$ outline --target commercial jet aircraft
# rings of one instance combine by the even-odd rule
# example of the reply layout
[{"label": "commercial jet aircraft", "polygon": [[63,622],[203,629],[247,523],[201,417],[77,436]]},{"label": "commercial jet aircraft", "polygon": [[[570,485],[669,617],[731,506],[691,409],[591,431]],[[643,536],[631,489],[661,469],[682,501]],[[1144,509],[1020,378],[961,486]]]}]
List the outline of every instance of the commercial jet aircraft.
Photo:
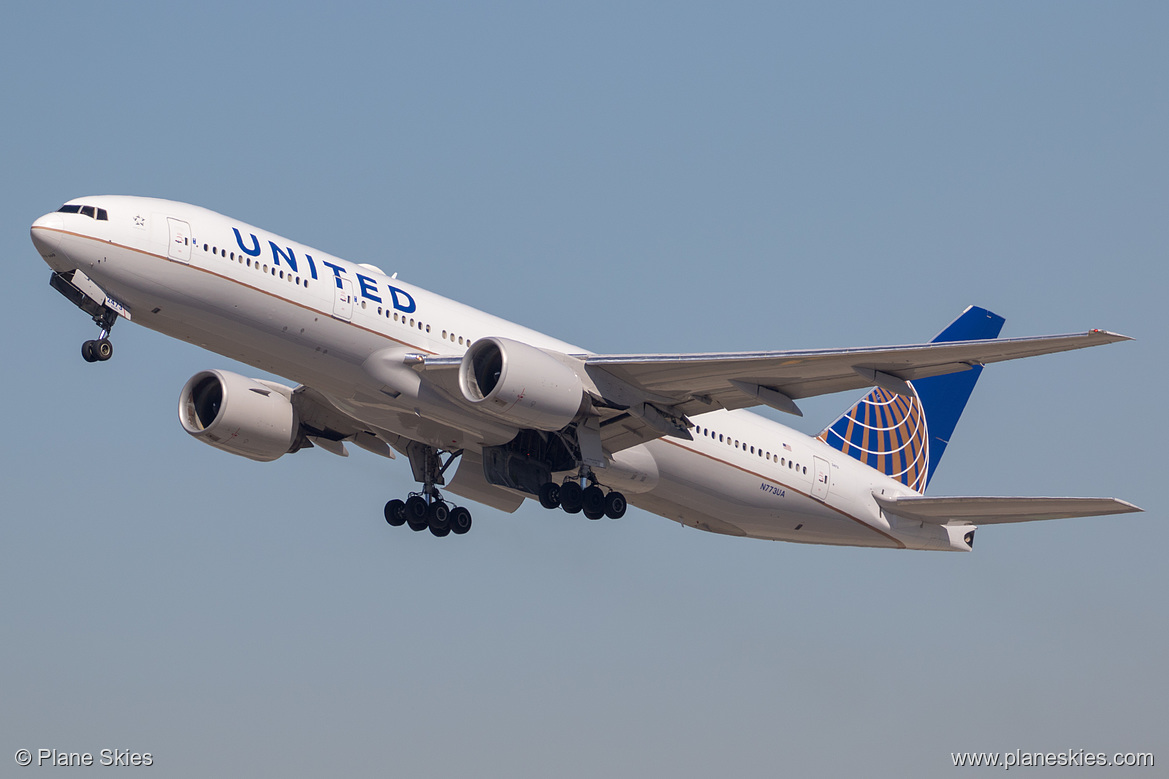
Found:
[{"label": "commercial jet aircraft", "polygon": [[[592,519],[621,517],[630,503],[688,527],[734,536],[833,545],[969,551],[978,525],[1140,511],[1130,503],[1111,498],[941,497],[924,495],[984,364],[1129,340],[1106,331],[997,340],[1004,318],[971,306],[929,343],[899,346],[740,353],[599,355],[437,295],[366,264],[349,262],[201,207],[149,197],[101,196],[75,199],[31,224],[32,243],[52,270],[51,285],[93,318],[101,334],[81,347],[86,362],[105,362],[114,352],[108,333],[120,317],[296,382],[293,387],[222,370],[199,371],[181,390],[177,412],[184,430],[203,443],[261,462],[313,446],[346,457],[348,443],[389,458],[405,453],[421,490],[384,505],[386,522],[441,536],[466,533],[473,521],[467,508],[453,506],[439,489],[511,513],[527,498]],[[801,398],[869,387],[869,393],[814,438],[746,410],[760,404],[799,416]]]}]

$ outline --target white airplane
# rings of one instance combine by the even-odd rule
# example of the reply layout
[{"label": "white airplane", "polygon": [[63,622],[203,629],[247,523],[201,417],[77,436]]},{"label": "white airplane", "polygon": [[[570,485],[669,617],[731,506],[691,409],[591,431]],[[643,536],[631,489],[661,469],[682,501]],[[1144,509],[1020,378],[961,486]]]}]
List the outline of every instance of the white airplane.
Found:
[{"label": "white airplane", "polygon": [[[82,345],[84,360],[102,362],[112,355],[109,330],[120,317],[299,383],[294,387],[214,369],[193,375],[179,395],[178,418],[190,436],[228,452],[264,462],[312,446],[346,457],[346,442],[387,457],[406,453],[420,491],[385,504],[385,521],[441,536],[468,532],[472,514],[449,503],[438,488],[510,513],[531,497],[547,508],[616,519],[625,514],[626,502],[690,527],[735,536],[816,544],[969,551],[978,525],[1141,511],[1130,503],[1112,498],[937,497],[924,494],[984,364],[1128,340],[1110,331],[996,340],[1004,319],[972,306],[929,343],[900,346],[750,353],[598,355],[419,288],[368,264],[352,263],[200,207],[148,197],[101,196],[76,199],[32,223],[31,240],[52,271],[51,285],[95,320],[101,336]],[[799,398],[871,387],[872,391],[815,438],[745,410],[761,404],[800,416]]]}]

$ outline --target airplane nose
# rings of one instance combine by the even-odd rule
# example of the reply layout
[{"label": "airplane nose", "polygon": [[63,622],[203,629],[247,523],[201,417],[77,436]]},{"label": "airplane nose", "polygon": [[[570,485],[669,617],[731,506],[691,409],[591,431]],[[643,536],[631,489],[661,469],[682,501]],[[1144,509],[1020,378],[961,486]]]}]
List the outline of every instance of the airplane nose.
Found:
[{"label": "airplane nose", "polygon": [[63,220],[59,213],[54,212],[42,216],[33,222],[30,231],[32,240],[39,253],[46,258],[55,254],[60,238],[60,232],[63,228]]}]

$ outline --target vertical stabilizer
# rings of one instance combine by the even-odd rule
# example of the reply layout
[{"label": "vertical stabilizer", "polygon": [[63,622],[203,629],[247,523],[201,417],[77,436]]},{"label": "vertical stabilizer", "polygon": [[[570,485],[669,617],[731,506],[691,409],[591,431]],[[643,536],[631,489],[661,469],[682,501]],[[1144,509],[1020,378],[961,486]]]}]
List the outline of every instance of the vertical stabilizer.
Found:
[{"label": "vertical stabilizer", "polygon": [[[982,366],[973,366],[970,370],[909,382],[914,396],[898,395],[877,387],[823,431],[818,438],[839,450],[920,492],[925,491],[982,371]],[[1005,319],[985,309],[972,306],[933,339],[934,343],[997,338]]]}]

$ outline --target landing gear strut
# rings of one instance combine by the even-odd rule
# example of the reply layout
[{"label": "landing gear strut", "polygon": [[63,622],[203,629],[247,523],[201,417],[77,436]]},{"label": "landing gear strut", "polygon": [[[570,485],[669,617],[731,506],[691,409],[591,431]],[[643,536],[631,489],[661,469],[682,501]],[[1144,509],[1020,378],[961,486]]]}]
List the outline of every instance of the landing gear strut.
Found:
[{"label": "landing gear strut", "polygon": [[113,346],[108,337],[111,330],[118,317],[117,313],[104,306],[93,317],[94,322],[102,329],[98,339],[85,341],[82,346],[82,357],[88,362],[103,362],[110,359],[113,353]]},{"label": "landing gear strut", "polygon": [[441,462],[438,449],[416,442],[411,442],[407,448],[415,478],[423,484],[422,491],[409,494],[406,500],[394,499],[386,503],[384,510],[386,522],[395,527],[407,525],[417,533],[428,529],[435,537],[444,537],[450,534],[461,535],[469,531],[472,524],[471,512],[466,508],[453,506],[443,498],[436,485],[445,484],[444,473],[461,454],[462,450],[450,453],[445,463]]},{"label": "landing gear strut", "polygon": [[82,346],[82,357],[88,362],[101,362],[110,359],[113,353],[113,346],[107,337],[120,314],[108,305],[109,299],[95,283],[78,270],[74,270],[67,273],[53,273],[50,279],[50,285],[90,316],[101,331],[98,339],[85,341]]}]

